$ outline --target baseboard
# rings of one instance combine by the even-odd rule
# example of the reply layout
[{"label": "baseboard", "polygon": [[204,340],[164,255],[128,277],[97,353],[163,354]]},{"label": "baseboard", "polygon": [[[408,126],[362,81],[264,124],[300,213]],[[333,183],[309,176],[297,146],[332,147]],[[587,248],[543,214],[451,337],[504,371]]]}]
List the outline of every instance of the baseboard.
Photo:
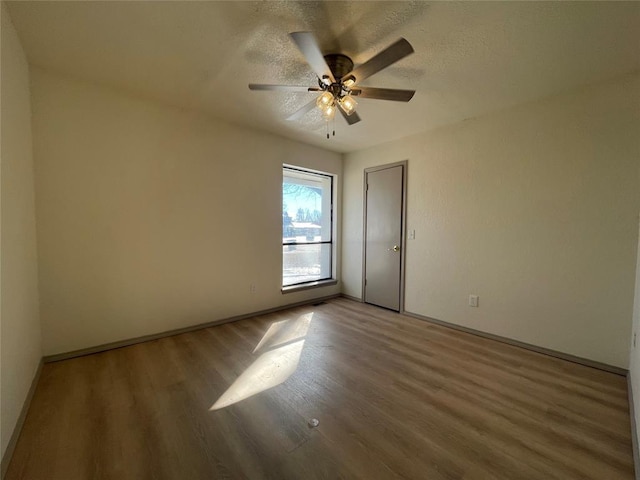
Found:
[{"label": "baseboard", "polygon": [[363,300],[360,298],[349,295],[343,293],[339,295],[342,297],[356,302],[363,303]]},{"label": "baseboard", "polygon": [[539,353],[593,368],[623,376],[627,376],[628,370],[588,359],[541,347],[505,337],[462,326],[414,313],[405,311],[401,313],[407,316],[464,332],[522,348]]},{"label": "baseboard", "polygon": [[304,301],[292,303],[272,308],[240,315],[217,320],[209,322],[153,334],[123,340],[63,353],[46,356],[43,359],[45,364],[69,359],[93,354],[159,339],[171,336],[203,329],[249,318],[256,316],[268,314],[300,306],[308,305],[340,297],[340,293],[328,296],[319,297]]},{"label": "baseboard", "polygon": [[634,397],[631,379],[631,375],[627,374],[626,378],[627,378],[628,395],[630,419],[631,431],[632,444],[634,464],[635,479],[640,480],[640,453],[638,443],[637,425],[635,415]]},{"label": "baseboard", "polygon": [[12,434],[2,458],[0,466],[0,479],[4,479],[6,474],[12,457],[19,437],[21,432],[33,397],[40,377],[43,365],[43,359],[41,359],[24,402],[19,416],[13,430]]}]

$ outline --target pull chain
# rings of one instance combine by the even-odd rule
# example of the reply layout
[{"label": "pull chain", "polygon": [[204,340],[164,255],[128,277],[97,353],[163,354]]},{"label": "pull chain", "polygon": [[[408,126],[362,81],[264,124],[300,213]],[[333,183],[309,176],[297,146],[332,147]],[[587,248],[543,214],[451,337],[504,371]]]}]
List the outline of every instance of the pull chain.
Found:
[{"label": "pull chain", "polygon": [[332,118],[334,119],[328,119],[328,117],[325,121],[326,127],[326,133],[327,139],[330,139],[329,128],[329,123],[331,120],[333,121],[332,126],[332,136],[335,136],[335,117]]}]

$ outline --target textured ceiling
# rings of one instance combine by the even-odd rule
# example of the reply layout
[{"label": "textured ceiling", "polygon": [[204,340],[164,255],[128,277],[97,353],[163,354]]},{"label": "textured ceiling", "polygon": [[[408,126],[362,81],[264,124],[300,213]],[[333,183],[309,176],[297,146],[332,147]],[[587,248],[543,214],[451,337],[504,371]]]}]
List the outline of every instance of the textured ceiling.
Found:
[{"label": "textured ceiling", "polygon": [[[10,13],[31,64],[119,88],[172,105],[203,110],[218,118],[342,152],[363,148],[634,71],[640,70],[640,2],[609,2],[274,2],[35,2],[8,2]],[[418,92],[408,104],[360,98],[358,111],[363,121],[350,127],[340,118],[336,119],[336,137],[326,140],[324,123],[316,109],[295,123],[284,119],[313,98],[314,94],[248,91],[247,83],[315,84],[316,78],[287,34],[293,31],[314,31],[324,53],[339,52],[349,55],[358,65],[401,37],[407,38],[417,52],[363,82],[367,86],[414,89]]]}]

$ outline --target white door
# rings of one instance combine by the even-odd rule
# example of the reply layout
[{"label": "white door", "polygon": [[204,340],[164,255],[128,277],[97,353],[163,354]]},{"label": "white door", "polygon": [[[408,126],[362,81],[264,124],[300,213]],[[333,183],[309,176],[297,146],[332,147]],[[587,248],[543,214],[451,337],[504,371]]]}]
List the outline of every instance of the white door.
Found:
[{"label": "white door", "polygon": [[403,212],[404,164],[365,170],[365,207],[364,302],[376,305],[396,311],[400,310],[402,264]]}]

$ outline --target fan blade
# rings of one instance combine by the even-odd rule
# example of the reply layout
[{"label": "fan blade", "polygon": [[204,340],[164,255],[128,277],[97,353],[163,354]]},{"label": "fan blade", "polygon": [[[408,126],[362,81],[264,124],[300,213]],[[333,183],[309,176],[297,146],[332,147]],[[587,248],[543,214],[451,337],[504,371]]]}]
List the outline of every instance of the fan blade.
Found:
[{"label": "fan blade", "polygon": [[343,117],[347,122],[350,126],[361,121],[361,120],[357,112],[353,112],[351,115],[347,115],[342,109],[343,108],[338,108]]},{"label": "fan blade", "polygon": [[396,101],[407,102],[415,95],[415,90],[388,89],[384,88],[364,87],[358,87],[358,88],[351,90],[351,94],[363,98],[367,98]]},{"label": "fan blade", "polygon": [[293,92],[311,92],[320,91],[319,87],[294,86],[286,85],[260,84],[249,84],[249,89],[252,90],[282,91]]},{"label": "fan blade", "polygon": [[294,121],[300,119],[306,114],[313,109],[316,105],[316,99],[313,99],[313,100],[306,104],[301,108],[287,118],[286,120],[290,121]]},{"label": "fan blade", "polygon": [[353,75],[356,83],[360,82],[414,52],[414,50],[410,43],[405,38],[400,38],[399,40],[361,65],[356,68],[351,72],[343,77],[343,79]]},{"label": "fan blade", "polygon": [[321,80],[325,75],[330,79],[331,83],[335,83],[335,79],[330,69],[327,64],[315,38],[311,32],[294,32],[289,34],[292,39],[299,49],[312,69]]}]

